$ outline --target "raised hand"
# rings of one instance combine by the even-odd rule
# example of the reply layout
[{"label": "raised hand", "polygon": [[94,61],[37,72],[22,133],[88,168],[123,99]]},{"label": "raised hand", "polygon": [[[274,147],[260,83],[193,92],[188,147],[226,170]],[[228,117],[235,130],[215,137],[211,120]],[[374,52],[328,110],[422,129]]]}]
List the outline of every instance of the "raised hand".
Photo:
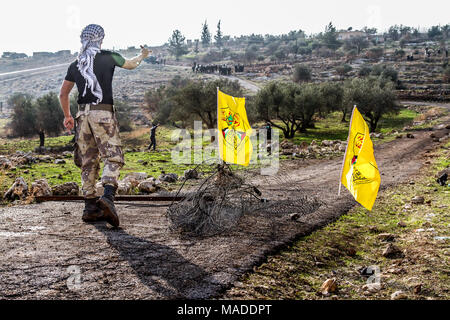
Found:
[{"label": "raised hand", "polygon": [[141,46],[141,55],[142,55],[144,59],[148,57],[152,51],[145,47],[141,45],[140,48]]}]

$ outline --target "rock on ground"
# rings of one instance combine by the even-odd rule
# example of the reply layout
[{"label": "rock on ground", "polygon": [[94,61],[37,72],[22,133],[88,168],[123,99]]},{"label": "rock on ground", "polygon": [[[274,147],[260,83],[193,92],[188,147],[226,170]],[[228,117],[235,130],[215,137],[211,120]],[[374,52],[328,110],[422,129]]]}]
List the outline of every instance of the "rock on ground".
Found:
[{"label": "rock on ground", "polygon": [[158,180],[152,177],[152,178],[147,179],[139,184],[138,188],[140,192],[149,194],[152,193],[156,192],[160,183]]},{"label": "rock on ground", "polygon": [[377,238],[382,241],[387,242],[391,242],[395,240],[395,235],[388,233],[382,233],[378,235]]},{"label": "rock on ground", "polygon": [[43,196],[48,196],[52,195],[52,191],[51,188],[46,179],[41,179],[33,182],[30,189],[30,194],[32,197]]},{"label": "rock on ground", "polygon": [[117,192],[118,195],[130,195],[132,191],[132,187],[133,189],[131,182],[127,180],[125,182],[125,180],[123,181],[118,181],[118,185]]},{"label": "rock on ground", "polygon": [[416,204],[423,204],[425,201],[424,197],[420,196],[416,196],[411,199],[411,203]]},{"label": "rock on ground", "polygon": [[14,166],[13,165],[12,163],[7,157],[3,156],[0,156],[0,168],[8,170],[9,169]]},{"label": "rock on ground", "polygon": [[407,295],[402,291],[401,290],[397,291],[391,294],[391,300],[398,300],[407,299]]},{"label": "rock on ground", "polygon": [[69,182],[67,183],[66,183],[59,185],[53,187],[52,190],[53,195],[79,195],[80,188],[76,182]]},{"label": "rock on ground", "polygon": [[162,173],[159,178],[160,181],[164,182],[173,183],[177,181],[178,179],[178,175],[174,173],[167,173],[169,174]]},{"label": "rock on ground", "polygon": [[134,178],[136,180],[141,182],[142,181],[146,180],[148,178],[148,174],[144,172],[134,172],[126,174],[124,180],[128,178]]},{"label": "rock on ground", "polygon": [[197,170],[195,169],[187,169],[189,170],[185,170],[183,179],[184,178],[185,180],[192,179],[198,179],[199,175]]},{"label": "rock on ground", "polygon": [[337,289],[337,283],[336,278],[331,278],[333,279],[327,279],[322,285],[320,289],[320,291],[323,295],[327,295],[336,291]]},{"label": "rock on ground", "polygon": [[22,199],[26,197],[28,193],[28,186],[26,182],[23,177],[18,177],[8,191],[4,194],[4,199],[14,200],[17,199]]},{"label": "rock on ground", "polygon": [[49,163],[55,160],[54,159],[54,158],[49,155],[45,155],[40,157],[37,159],[41,162]]},{"label": "rock on ground", "polygon": [[57,159],[53,162],[56,164],[66,164],[66,161],[63,159]]},{"label": "rock on ground", "polygon": [[376,283],[371,283],[367,284],[362,287],[363,290],[368,292],[371,293],[375,293],[381,290],[384,287],[378,282],[374,282]]},{"label": "rock on ground", "polygon": [[384,257],[389,258],[399,258],[404,256],[403,252],[396,246],[391,243],[384,249],[384,250],[382,254]]},{"label": "rock on ground", "polygon": [[119,180],[118,182],[119,186],[121,183],[124,184],[129,184],[130,186],[130,190],[137,187],[139,185],[140,181],[135,178],[131,176],[127,177],[126,176],[123,180]]}]

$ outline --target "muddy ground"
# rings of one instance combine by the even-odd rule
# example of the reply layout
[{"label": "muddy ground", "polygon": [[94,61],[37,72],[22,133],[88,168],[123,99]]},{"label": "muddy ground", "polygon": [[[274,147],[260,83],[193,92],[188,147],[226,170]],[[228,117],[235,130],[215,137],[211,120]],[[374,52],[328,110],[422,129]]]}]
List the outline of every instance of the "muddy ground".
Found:
[{"label": "muddy ground", "polygon": [[[264,261],[266,256],[298,237],[308,234],[334,220],[357,204],[345,189],[341,198],[337,196],[338,184],[342,158],[331,160],[295,160],[283,162],[279,173],[276,177],[254,178],[266,198],[275,199],[294,198],[304,194],[317,197],[324,202],[323,206],[313,213],[293,222],[286,213],[270,215],[255,213],[243,217],[233,231],[222,235],[203,239],[183,238],[169,231],[164,204],[119,204],[121,219],[121,229],[112,229],[102,222],[94,225],[81,223],[82,203],[46,203],[0,208],[0,298],[7,299],[163,299],[186,298],[218,298],[245,272]],[[419,171],[424,161],[423,155],[440,145],[430,138],[430,131],[416,131],[414,139],[399,139],[377,146],[375,154],[382,177],[382,188],[408,180]],[[441,130],[441,134],[446,134],[450,130]],[[447,117],[445,123],[450,123]]]}]

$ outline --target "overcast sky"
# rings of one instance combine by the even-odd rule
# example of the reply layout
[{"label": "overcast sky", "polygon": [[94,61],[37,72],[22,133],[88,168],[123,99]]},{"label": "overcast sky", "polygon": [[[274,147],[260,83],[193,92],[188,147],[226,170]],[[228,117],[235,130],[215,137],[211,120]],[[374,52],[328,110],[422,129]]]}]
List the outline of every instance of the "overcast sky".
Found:
[{"label": "overcast sky", "polygon": [[151,45],[160,45],[166,42],[174,29],[178,29],[189,39],[200,39],[201,25],[207,19],[211,31],[215,32],[218,19],[222,19],[222,30],[225,35],[237,36],[244,34],[279,34],[301,29],[309,34],[323,31],[326,24],[331,20],[338,29],[346,29],[351,26],[356,29],[368,26],[384,30],[392,24],[401,24],[423,28],[433,25],[450,23],[450,1],[442,0],[419,1],[415,0],[375,0],[371,1],[351,0],[332,1],[318,0],[261,0],[257,1],[231,0],[216,1],[212,0],[158,0],[154,1],[98,0],[40,0],[36,1],[18,0],[4,0],[0,6],[0,51],[15,51],[29,54],[35,51],[55,51],[63,49],[79,51],[79,35],[82,28],[89,23],[97,23],[104,27],[106,34],[104,48],[123,48],[144,43]]}]

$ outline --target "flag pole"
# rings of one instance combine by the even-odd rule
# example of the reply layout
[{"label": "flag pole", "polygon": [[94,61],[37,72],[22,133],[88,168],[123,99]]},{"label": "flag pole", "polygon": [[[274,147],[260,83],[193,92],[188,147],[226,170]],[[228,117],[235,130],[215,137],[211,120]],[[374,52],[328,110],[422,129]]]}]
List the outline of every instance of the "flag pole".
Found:
[{"label": "flag pole", "polygon": [[354,107],[352,111],[352,114],[349,126],[349,133],[348,135],[346,148],[344,156],[342,163],[342,165],[339,182],[338,196],[340,196],[342,183],[342,176],[345,163],[345,158],[346,160],[349,145],[350,141],[349,142],[351,129],[354,113],[356,106],[355,104]]},{"label": "flag pole", "polygon": [[219,138],[220,140],[219,123],[219,119],[220,115],[219,112],[219,87],[217,87],[217,148],[219,163],[221,165],[223,165],[223,160],[221,160],[220,147]]}]

